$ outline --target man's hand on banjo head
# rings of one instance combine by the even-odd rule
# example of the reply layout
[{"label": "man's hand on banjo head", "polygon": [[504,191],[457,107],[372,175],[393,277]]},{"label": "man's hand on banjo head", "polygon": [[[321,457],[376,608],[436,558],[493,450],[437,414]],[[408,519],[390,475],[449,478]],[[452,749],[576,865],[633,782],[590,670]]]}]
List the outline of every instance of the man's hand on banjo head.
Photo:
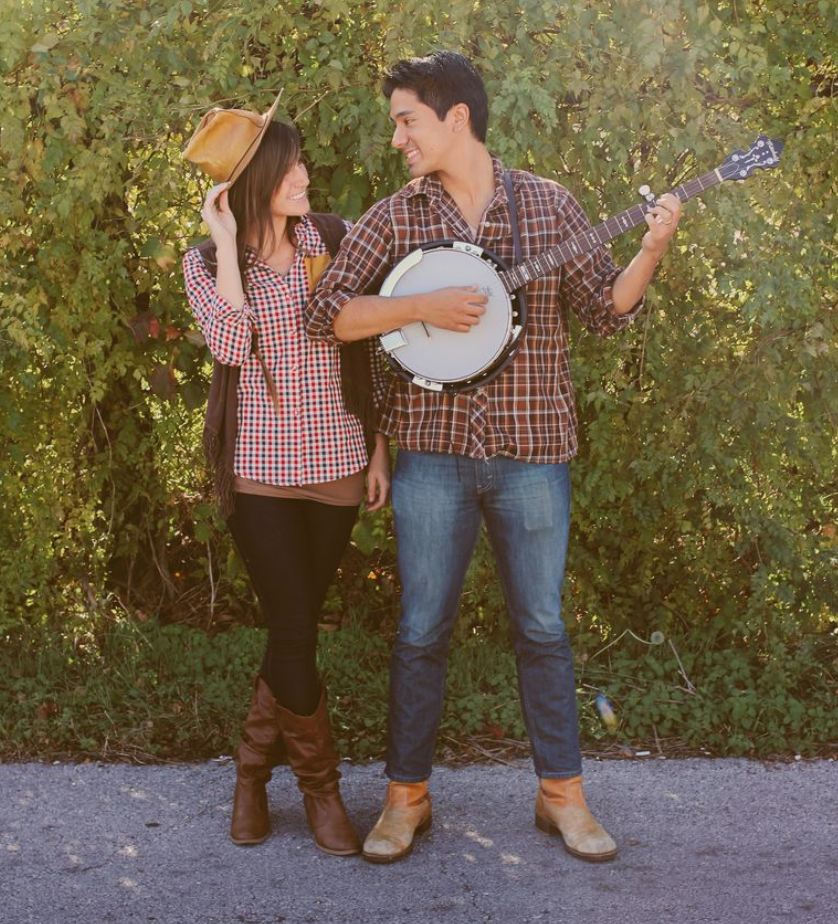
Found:
[{"label": "man's hand on banjo head", "polygon": [[452,286],[439,289],[417,296],[419,320],[429,323],[438,328],[462,333],[466,333],[479,322],[486,309],[488,298],[477,286],[459,287]]}]

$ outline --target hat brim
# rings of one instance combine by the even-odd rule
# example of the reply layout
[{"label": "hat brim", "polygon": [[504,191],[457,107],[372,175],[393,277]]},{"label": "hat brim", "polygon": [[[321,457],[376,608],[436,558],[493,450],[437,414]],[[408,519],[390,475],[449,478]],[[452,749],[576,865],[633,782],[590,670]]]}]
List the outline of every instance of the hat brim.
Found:
[{"label": "hat brim", "polygon": [[254,157],[272,121],[284,91],[282,87],[269,110],[264,114],[262,127],[245,152],[234,167],[230,175],[226,181],[229,187],[236,181]]}]

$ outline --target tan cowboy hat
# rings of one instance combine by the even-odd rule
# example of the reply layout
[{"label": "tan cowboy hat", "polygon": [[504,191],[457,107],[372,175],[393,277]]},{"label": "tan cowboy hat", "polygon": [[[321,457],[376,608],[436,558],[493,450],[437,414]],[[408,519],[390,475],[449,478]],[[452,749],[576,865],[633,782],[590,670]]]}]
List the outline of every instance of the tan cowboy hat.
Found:
[{"label": "tan cowboy hat", "polygon": [[270,109],[263,115],[246,110],[214,108],[204,116],[184,150],[184,157],[194,163],[217,183],[226,182],[231,184],[238,178],[254,156],[273,118],[283,92],[281,89]]}]

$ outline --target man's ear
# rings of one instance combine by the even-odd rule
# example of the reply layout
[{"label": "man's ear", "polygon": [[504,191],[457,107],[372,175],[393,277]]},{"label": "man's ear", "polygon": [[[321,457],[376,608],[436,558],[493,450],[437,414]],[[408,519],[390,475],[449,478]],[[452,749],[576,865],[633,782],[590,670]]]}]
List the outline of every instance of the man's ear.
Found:
[{"label": "man's ear", "polygon": [[450,109],[448,115],[451,120],[452,126],[455,132],[461,132],[469,128],[470,120],[470,111],[468,105],[464,103],[456,103]]}]

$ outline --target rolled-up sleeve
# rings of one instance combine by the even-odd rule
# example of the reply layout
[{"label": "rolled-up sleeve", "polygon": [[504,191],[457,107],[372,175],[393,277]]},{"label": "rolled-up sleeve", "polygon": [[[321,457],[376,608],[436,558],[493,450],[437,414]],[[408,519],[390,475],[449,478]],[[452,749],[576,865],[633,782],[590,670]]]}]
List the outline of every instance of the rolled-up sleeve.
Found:
[{"label": "rolled-up sleeve", "polygon": [[187,299],[213,357],[224,365],[241,365],[250,357],[254,322],[254,315],[247,301],[240,307],[235,307],[218,293],[216,282],[197,249],[193,248],[186,252],[183,259],[183,269]]},{"label": "rolled-up sleeve", "polygon": [[334,334],[334,320],[347,302],[358,296],[377,291],[390,268],[393,236],[388,204],[386,199],[373,207],[356,222],[343,239],[339,252],[326,268],[305,310],[306,332],[311,339],[339,345],[343,342]]},{"label": "rolled-up sleeve", "polygon": [[[614,309],[613,286],[622,269],[614,265],[609,252],[604,246],[575,258],[562,267],[561,298],[590,332],[600,337],[606,337],[626,329],[642,310],[645,302],[642,298],[627,313],[617,314]],[[591,225],[583,209],[568,193],[560,203],[560,216],[567,224],[569,237],[588,231]]]}]

